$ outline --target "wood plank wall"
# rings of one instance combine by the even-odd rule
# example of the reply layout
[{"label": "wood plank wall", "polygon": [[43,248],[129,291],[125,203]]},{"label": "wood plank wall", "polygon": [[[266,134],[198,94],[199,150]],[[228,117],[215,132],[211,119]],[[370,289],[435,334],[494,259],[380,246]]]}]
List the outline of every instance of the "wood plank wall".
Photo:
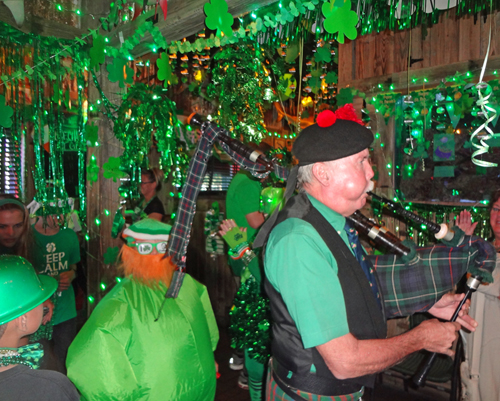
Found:
[{"label": "wood plank wall", "polygon": [[487,49],[489,36],[490,24],[492,29],[492,37],[490,58],[495,59],[500,55],[500,13],[496,13],[490,18],[468,16],[460,18],[455,17],[455,9],[441,15],[438,23],[428,28],[417,27],[410,30],[393,32],[387,30],[383,32],[366,35],[339,45],[339,77],[338,84],[339,88],[350,86],[367,92],[378,83],[391,82],[401,85],[406,84],[406,75],[408,68],[408,57],[410,48],[412,59],[423,59],[410,65],[410,80],[412,72],[416,73],[420,70],[461,63],[449,68],[451,72],[455,68],[467,68],[480,69]]}]

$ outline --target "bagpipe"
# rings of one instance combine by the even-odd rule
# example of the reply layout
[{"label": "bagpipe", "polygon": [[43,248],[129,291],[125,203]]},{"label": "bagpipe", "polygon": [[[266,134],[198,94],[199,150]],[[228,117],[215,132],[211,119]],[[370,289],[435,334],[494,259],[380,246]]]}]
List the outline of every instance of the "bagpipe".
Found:
[{"label": "bagpipe", "polygon": [[[380,291],[384,300],[384,310],[387,317],[407,316],[417,312],[425,312],[445,294],[451,290],[468,271],[475,276],[482,276],[484,281],[491,282],[491,273],[495,266],[496,253],[492,245],[478,237],[467,236],[458,228],[449,229],[446,224],[436,224],[408,211],[388,200],[370,192],[370,196],[403,217],[425,225],[443,243],[418,248],[410,241],[403,241],[364,216],[359,211],[348,217],[358,231],[389,250],[386,255],[367,255],[377,273]],[[200,116],[195,114],[190,116],[188,123],[200,127],[201,135],[194,156],[191,161],[177,212],[177,216],[171,231],[167,253],[180,268],[175,273],[167,293],[165,297],[176,297],[181,286],[185,267],[185,257],[190,236],[191,227],[195,212],[196,202],[207,167],[207,163],[215,142],[242,168],[246,169],[253,175],[259,178],[263,178],[273,171],[279,179],[293,179],[293,172],[266,157],[261,151],[253,149],[230,136],[227,131],[206,120]],[[285,202],[291,194],[295,188],[287,188],[285,195]]]}]

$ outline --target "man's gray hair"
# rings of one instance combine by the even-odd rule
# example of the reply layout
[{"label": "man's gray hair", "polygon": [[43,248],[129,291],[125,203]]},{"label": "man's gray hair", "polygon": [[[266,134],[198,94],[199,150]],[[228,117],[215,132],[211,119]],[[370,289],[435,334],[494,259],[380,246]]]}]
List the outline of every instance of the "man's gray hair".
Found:
[{"label": "man's gray hair", "polygon": [[[313,167],[315,163],[314,163],[299,167],[297,174],[297,188],[299,192],[306,192],[305,187],[311,184],[316,180],[313,174]],[[332,170],[336,164],[337,160],[333,160],[331,161],[321,162],[328,165]]]},{"label": "man's gray hair", "polygon": [[309,164],[298,168],[297,177],[297,189],[301,192],[305,192],[305,188],[303,188],[314,181],[313,171],[312,173],[312,171],[314,163],[313,164]]}]

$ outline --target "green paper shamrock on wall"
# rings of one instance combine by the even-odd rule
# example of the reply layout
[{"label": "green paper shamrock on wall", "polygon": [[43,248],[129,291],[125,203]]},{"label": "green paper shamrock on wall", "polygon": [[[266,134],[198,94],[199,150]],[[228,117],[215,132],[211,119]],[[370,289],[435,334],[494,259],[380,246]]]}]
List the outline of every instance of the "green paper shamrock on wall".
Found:
[{"label": "green paper shamrock on wall", "polygon": [[92,125],[88,124],[85,127],[85,131],[84,138],[87,142],[87,145],[91,147],[98,146],[98,126],[96,126],[93,122]]},{"label": "green paper shamrock on wall", "polygon": [[108,64],[107,67],[108,74],[108,78],[110,82],[118,82],[120,88],[125,88],[125,83],[129,84],[133,84],[133,69],[128,66],[128,61],[119,58],[115,58],[112,64]]},{"label": "green paper shamrock on wall", "polygon": [[96,161],[94,155],[92,155],[86,169],[87,173],[87,178],[90,182],[92,186],[92,182],[97,182],[98,178],[99,168],[96,163]]},{"label": "green paper shamrock on wall", "polygon": [[317,63],[321,62],[330,63],[332,59],[331,55],[331,51],[329,47],[330,46],[326,46],[318,48],[315,54],[314,61]]},{"label": "green paper shamrock on wall", "polygon": [[164,85],[165,89],[168,85],[168,82],[171,78],[172,74],[172,70],[171,68],[168,54],[166,52],[162,53],[161,57],[156,60],[156,62],[158,69],[157,77],[160,81],[164,81]]},{"label": "green paper shamrock on wall", "polygon": [[204,11],[206,15],[205,23],[208,28],[212,30],[216,30],[216,36],[221,38],[221,32],[228,37],[232,37],[233,35],[232,27],[233,21],[233,16],[228,13],[228,6],[225,0],[211,0],[211,2],[207,2],[204,6]]},{"label": "green paper shamrock on wall", "polygon": [[11,127],[13,123],[11,118],[14,112],[12,108],[6,104],[6,100],[4,96],[0,94],[0,126],[4,127],[5,128],[9,128]]},{"label": "green paper shamrock on wall", "polygon": [[323,3],[322,10],[324,17],[325,15],[324,26],[326,31],[332,34],[338,32],[337,42],[344,43],[344,35],[353,41],[357,36],[357,31],[356,26],[358,22],[358,17],[356,12],[351,10],[351,0],[345,0],[345,1],[342,7],[337,7],[338,0],[330,0],[330,2]]},{"label": "green paper shamrock on wall", "polygon": [[93,41],[93,46],[90,50],[90,68],[93,69],[97,67],[105,62],[105,40],[101,35],[97,35]]},{"label": "green paper shamrock on wall", "polygon": [[338,76],[336,72],[334,71],[329,71],[325,78],[325,82],[328,84],[336,84],[338,80]]},{"label": "green paper shamrock on wall", "polygon": [[340,107],[346,104],[354,102],[353,101],[353,94],[351,89],[349,88],[342,88],[338,93],[337,98],[336,96],[337,102],[337,106]]},{"label": "green paper shamrock on wall", "polygon": [[104,255],[104,262],[106,265],[113,264],[117,261],[120,249],[117,247],[108,247]]},{"label": "green paper shamrock on wall", "polygon": [[126,173],[120,170],[120,158],[118,157],[109,157],[108,161],[103,165],[103,174],[104,178],[112,178],[115,183],[117,179],[118,179],[126,177]]}]

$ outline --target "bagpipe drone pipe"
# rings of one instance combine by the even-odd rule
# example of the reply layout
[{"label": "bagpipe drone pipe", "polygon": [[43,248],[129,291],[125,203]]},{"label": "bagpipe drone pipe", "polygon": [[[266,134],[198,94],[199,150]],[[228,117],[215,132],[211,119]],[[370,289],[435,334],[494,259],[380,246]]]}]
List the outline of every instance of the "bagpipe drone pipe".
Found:
[{"label": "bagpipe drone pipe", "polygon": [[175,220],[171,231],[168,248],[166,255],[170,256],[179,268],[174,274],[171,284],[166,294],[167,298],[176,298],[183,281],[186,263],[185,259],[192,225],[196,209],[196,201],[206,173],[208,160],[212,154],[213,144],[217,141],[223,150],[241,167],[249,171],[258,178],[264,178],[273,171],[280,179],[286,179],[288,175],[288,170],[266,158],[263,154],[232,138],[226,130],[207,121],[197,114],[192,114],[188,120],[189,124],[199,126],[201,133],[194,155],[190,162],[186,180],[182,190],[182,196],[179,202]]}]

